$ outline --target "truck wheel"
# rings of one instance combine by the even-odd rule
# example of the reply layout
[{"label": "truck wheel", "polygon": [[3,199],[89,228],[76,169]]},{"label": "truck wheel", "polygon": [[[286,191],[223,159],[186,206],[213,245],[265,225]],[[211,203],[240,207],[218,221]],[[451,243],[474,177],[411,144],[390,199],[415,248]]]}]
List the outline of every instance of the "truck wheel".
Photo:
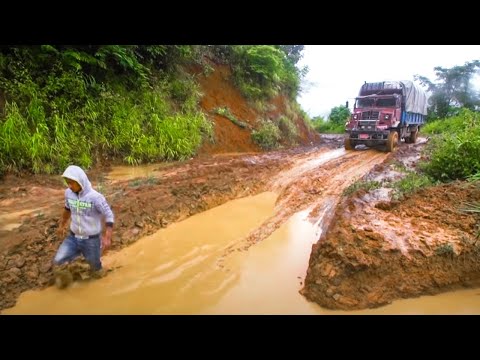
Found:
[{"label": "truck wheel", "polygon": [[387,150],[387,152],[392,152],[397,145],[398,143],[398,133],[395,131],[393,131],[389,133],[386,146]]},{"label": "truck wheel", "polygon": [[409,143],[416,143],[418,135],[418,130],[417,130],[413,132],[411,132],[409,140],[410,140]]},{"label": "truck wheel", "polygon": [[350,139],[351,138],[345,138],[344,140],[344,144],[345,150],[352,150],[354,147],[353,148],[352,143]]}]

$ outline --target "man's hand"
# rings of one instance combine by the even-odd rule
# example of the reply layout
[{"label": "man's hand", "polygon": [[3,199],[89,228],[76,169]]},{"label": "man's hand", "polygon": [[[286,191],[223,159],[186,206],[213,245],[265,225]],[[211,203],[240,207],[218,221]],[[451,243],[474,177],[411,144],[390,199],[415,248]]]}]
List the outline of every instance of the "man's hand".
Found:
[{"label": "man's hand", "polygon": [[111,245],[112,233],[112,227],[107,226],[106,229],[105,234],[106,235],[102,236],[102,250],[104,251],[108,249]]},{"label": "man's hand", "polygon": [[65,224],[59,224],[59,225],[56,231],[57,236],[59,239],[63,239],[65,237],[66,233],[66,228]]},{"label": "man's hand", "polygon": [[65,238],[66,234],[66,228],[71,215],[70,211],[66,209],[63,209],[62,217],[61,218],[59,222],[58,229],[57,227],[56,233],[59,238],[63,240]]}]

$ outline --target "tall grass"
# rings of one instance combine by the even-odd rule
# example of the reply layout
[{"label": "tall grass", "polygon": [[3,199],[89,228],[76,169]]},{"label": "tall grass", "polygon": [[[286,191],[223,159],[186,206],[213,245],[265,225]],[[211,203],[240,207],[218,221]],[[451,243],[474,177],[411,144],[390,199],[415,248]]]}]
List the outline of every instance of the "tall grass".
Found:
[{"label": "tall grass", "polygon": [[8,101],[4,110],[4,120],[0,119],[0,171],[31,171],[35,173],[49,173],[60,172],[69,164],[74,163],[87,168],[104,158],[118,157],[130,164],[167,160],[181,160],[194,155],[204,139],[211,139],[213,135],[213,125],[199,109],[198,104],[201,95],[191,78],[183,77],[173,82],[159,81],[156,86],[132,88],[122,81],[99,84],[78,72],[67,72],[58,77],[46,75],[43,87],[31,80],[32,76],[26,72],[22,83],[16,79],[8,83],[8,87],[19,101]]},{"label": "tall grass", "polygon": [[[0,175],[6,171],[25,171],[49,173],[60,172],[68,165],[74,163],[87,168],[97,162],[119,158],[130,164],[167,160],[185,159],[194,155],[205,140],[214,141],[213,123],[200,111],[199,100],[202,95],[195,77],[182,70],[182,65],[195,63],[205,67],[205,54],[219,50],[234,70],[234,77],[249,98],[264,100],[280,93],[288,95],[293,100],[298,91],[301,73],[282,50],[270,45],[245,46],[133,45],[43,45],[39,46],[7,46],[0,48],[0,91],[6,102],[5,108],[0,110]],[[266,149],[277,148],[282,136],[293,144],[297,128],[288,120],[294,117],[288,114],[287,118],[264,124],[252,134],[253,139]]]}]

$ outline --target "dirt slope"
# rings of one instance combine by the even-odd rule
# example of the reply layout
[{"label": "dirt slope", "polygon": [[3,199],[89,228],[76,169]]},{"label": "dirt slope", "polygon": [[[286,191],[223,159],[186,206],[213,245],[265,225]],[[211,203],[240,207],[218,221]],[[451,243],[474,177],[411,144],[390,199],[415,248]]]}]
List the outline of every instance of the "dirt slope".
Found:
[{"label": "dirt slope", "polygon": [[[318,133],[308,129],[299,114],[292,110],[290,102],[284,96],[280,95],[271,100],[265,110],[257,110],[254,103],[247,102],[236,87],[232,86],[231,71],[227,65],[215,65],[213,74],[205,75],[198,67],[190,70],[195,73],[204,95],[200,104],[205,113],[215,122],[215,144],[205,142],[198,154],[204,155],[224,153],[257,152],[262,150],[251,139],[251,129],[258,129],[261,120],[277,120],[281,116],[287,116],[295,122],[299,131],[297,139],[298,145],[310,145],[321,141]],[[248,124],[249,128],[241,128],[226,117],[215,113],[215,109],[227,107],[232,115],[241,122]],[[288,143],[283,145],[288,147]]]}]

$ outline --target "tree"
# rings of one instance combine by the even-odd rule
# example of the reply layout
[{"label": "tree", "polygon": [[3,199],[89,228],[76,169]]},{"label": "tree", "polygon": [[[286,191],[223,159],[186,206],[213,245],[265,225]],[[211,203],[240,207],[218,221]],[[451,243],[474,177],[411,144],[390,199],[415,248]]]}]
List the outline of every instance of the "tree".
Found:
[{"label": "tree", "polygon": [[342,105],[332,108],[331,112],[329,116],[329,121],[334,124],[337,125],[345,125],[345,123],[350,116],[351,114],[350,110],[346,107]]},{"label": "tree", "polygon": [[292,63],[295,66],[298,62],[303,56],[304,45],[278,45],[277,47],[285,53],[287,57]]},{"label": "tree", "polygon": [[480,106],[480,94],[474,91],[471,82],[472,78],[480,69],[480,60],[475,60],[470,62],[466,62],[463,66],[455,66],[451,68],[435,67],[434,69],[437,79],[436,84],[424,76],[416,75],[413,77],[420,82],[422,86],[427,87],[427,91],[432,92],[429,99],[431,118],[444,118],[453,115],[454,111],[461,107],[467,108],[471,110],[477,110]]}]

